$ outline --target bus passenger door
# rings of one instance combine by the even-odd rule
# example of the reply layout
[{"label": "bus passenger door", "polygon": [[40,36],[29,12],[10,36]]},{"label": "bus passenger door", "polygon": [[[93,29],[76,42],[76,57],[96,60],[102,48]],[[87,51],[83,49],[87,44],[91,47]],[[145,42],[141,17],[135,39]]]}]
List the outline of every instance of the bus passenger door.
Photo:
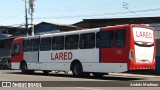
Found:
[{"label": "bus passenger door", "polygon": [[24,52],[24,61],[25,59],[28,65],[28,69],[38,69],[40,68],[36,65],[39,63],[39,38],[32,38],[29,40],[24,40],[24,47],[23,45],[24,49],[23,48]]},{"label": "bus passenger door", "polygon": [[[41,37],[40,43],[41,41],[40,46],[39,58],[39,62],[42,63],[48,63],[46,64],[50,63],[54,63],[53,62],[51,59],[51,51],[52,53],[51,48],[51,37]],[[46,65],[45,69],[47,67]]]}]

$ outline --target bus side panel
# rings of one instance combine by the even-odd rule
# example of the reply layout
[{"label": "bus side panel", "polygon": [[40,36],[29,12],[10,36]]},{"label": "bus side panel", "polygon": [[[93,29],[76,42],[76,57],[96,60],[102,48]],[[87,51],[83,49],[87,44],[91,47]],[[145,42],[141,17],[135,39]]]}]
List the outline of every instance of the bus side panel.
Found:
[{"label": "bus side panel", "polygon": [[28,63],[38,63],[38,52],[24,52],[24,60]]},{"label": "bus side panel", "polygon": [[128,55],[129,51],[124,48],[116,48],[112,49],[103,49],[99,50],[101,51],[101,61],[99,62],[104,63],[127,63],[128,59]]},{"label": "bus side panel", "polygon": [[[126,34],[125,39],[125,46],[123,47],[117,47],[113,46],[112,48],[101,48],[100,51],[100,62],[103,63],[129,63],[129,57],[128,59],[129,55],[130,43],[131,43],[130,39],[131,35],[130,37],[130,31],[129,26],[125,27],[120,27],[109,29],[110,30],[117,31],[115,30],[125,29],[125,36]],[[106,29],[102,29],[102,31],[107,31]],[[114,44],[115,46],[115,43]]]},{"label": "bus side panel", "polygon": [[127,65],[127,63],[82,63],[84,72],[101,72],[105,73],[120,72],[124,72],[128,70]]}]

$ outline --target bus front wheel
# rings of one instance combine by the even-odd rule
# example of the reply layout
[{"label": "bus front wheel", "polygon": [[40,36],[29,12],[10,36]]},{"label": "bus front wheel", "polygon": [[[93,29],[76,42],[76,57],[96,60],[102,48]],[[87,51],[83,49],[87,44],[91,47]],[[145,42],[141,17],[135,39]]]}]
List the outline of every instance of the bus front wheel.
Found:
[{"label": "bus front wheel", "polygon": [[83,72],[82,65],[78,62],[74,63],[74,64],[72,68],[72,70],[73,76],[78,77],[82,77],[83,76]]}]

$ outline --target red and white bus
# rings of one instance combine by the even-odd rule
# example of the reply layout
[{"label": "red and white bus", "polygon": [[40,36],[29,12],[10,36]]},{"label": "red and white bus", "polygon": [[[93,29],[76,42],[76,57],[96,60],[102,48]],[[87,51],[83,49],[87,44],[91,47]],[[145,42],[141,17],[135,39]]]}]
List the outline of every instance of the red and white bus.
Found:
[{"label": "red and white bus", "polygon": [[134,70],[146,70],[155,69],[155,53],[156,55],[155,46],[155,37],[153,28],[143,25],[130,24],[132,25],[121,25],[105,27],[92,29],[63,32],[57,33],[44,35],[29,37],[25,37],[15,38],[12,45],[11,56],[11,69],[21,69],[22,72],[25,73],[29,71],[40,70],[44,71],[45,74],[51,71],[69,71],[71,70],[74,76],[82,76],[91,73],[95,76],[101,76],[106,73],[115,72],[122,72]]}]

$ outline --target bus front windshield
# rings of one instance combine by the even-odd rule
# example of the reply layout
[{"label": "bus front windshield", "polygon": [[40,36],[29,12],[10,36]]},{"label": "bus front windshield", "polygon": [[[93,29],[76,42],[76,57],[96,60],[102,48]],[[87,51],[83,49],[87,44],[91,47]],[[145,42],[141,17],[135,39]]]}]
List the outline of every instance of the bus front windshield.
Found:
[{"label": "bus front windshield", "polygon": [[139,27],[133,27],[134,40],[136,45],[143,47],[149,47],[153,46],[154,41],[154,37],[153,30],[147,28]]}]

